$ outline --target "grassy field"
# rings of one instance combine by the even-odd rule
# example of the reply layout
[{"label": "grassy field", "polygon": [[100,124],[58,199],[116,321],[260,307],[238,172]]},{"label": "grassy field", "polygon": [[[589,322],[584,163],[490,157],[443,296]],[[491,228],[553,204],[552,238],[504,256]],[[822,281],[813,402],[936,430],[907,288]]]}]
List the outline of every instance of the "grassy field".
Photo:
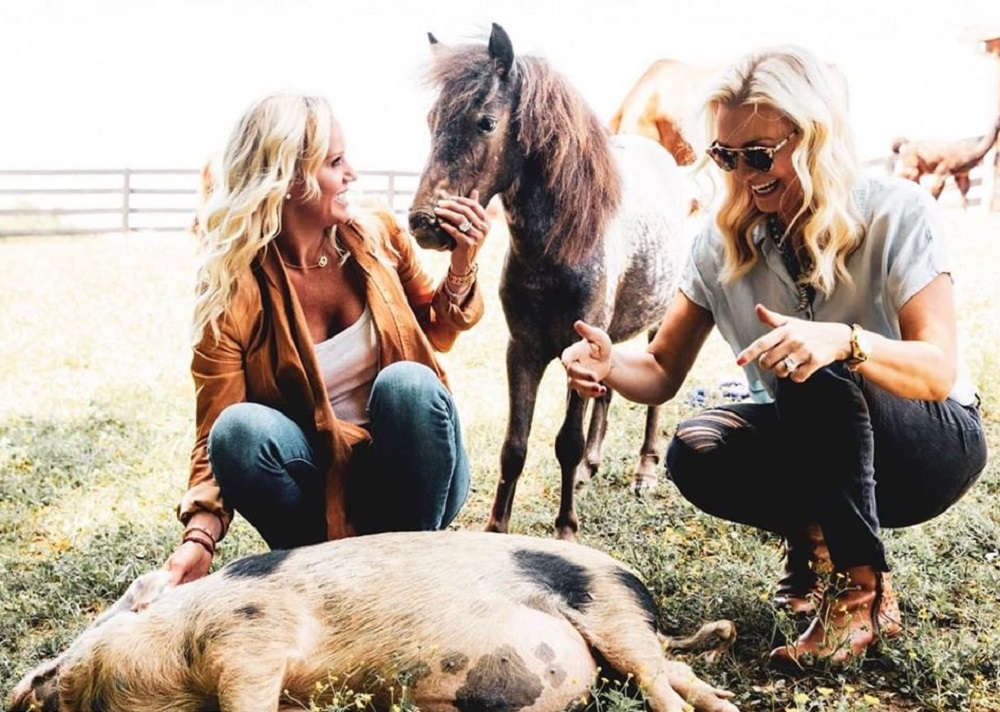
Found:
[{"label": "grassy field", "polygon": [[[193,392],[187,368],[194,248],[189,235],[168,235],[11,239],[0,243],[0,594],[0,694],[5,694],[27,668],[61,650],[95,614],[120,594],[135,575],[161,564],[181,534],[173,509],[184,488],[192,430]],[[607,551],[638,569],[654,591],[667,632],[688,632],[709,619],[734,619],[741,634],[732,652],[713,667],[694,657],[690,661],[708,680],[732,690],[743,710],[1000,710],[1000,465],[994,456],[980,482],[956,507],[927,525],[885,533],[907,633],[848,670],[791,674],[768,667],[766,653],[794,630],[791,622],[775,614],[767,603],[782,563],[778,539],[701,515],[667,486],[640,502],[628,489],[643,422],[641,408],[615,400],[602,471],[579,502],[583,542]],[[490,236],[480,273],[487,295],[486,319],[444,357],[459,403],[474,468],[474,490],[457,523],[461,528],[481,529],[491,502],[506,419],[505,328],[495,291],[504,244],[503,233]],[[1000,442],[1000,279],[1000,216],[948,210],[961,336],[969,364],[982,390],[991,442]],[[565,380],[554,363],[543,380],[527,464],[518,490],[512,527],[515,531],[549,537],[558,501],[558,473],[552,444],[560,422]],[[695,393],[711,404],[724,398],[718,384],[739,374],[726,347],[714,336],[678,398],[666,408],[665,434],[694,409]],[[265,548],[258,536],[239,518],[223,545],[218,563]]]}]

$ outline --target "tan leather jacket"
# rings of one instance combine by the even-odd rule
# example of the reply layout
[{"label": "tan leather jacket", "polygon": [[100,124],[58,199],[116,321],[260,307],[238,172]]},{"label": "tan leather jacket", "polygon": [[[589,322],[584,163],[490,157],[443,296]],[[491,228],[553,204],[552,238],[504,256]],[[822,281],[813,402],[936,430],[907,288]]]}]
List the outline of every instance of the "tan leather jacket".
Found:
[{"label": "tan leather jacket", "polygon": [[[224,537],[233,513],[222,500],[207,457],[207,437],[217,417],[228,405],[240,402],[260,403],[277,409],[296,422],[309,439],[326,478],[326,515],[329,540],[348,536],[354,531],[346,517],[345,474],[353,446],[371,437],[363,427],[337,420],[328,399],[305,318],[275,249],[263,249],[239,280],[230,305],[220,323],[221,336],[217,342],[209,329],[194,351],[191,367],[196,389],[196,437],[191,459],[189,488],[178,506],[178,516],[184,524],[196,511],[208,511],[220,517]],[[418,261],[415,243],[389,213],[382,212],[363,221],[354,221],[337,229],[341,240],[353,257],[347,265],[360,270],[377,337],[380,367],[401,360],[420,362],[434,369],[447,386],[447,380],[433,352],[450,350],[459,332],[472,327],[483,315],[483,300],[476,283],[461,306],[449,299],[441,282],[436,284]]]}]

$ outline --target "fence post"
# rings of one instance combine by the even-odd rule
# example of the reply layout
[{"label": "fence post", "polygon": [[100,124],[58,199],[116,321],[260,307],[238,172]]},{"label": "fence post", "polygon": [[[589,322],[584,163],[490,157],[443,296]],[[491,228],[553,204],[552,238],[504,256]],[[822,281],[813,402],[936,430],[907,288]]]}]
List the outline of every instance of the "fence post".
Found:
[{"label": "fence post", "polygon": [[388,201],[390,210],[394,213],[396,209],[395,204],[395,171],[389,171],[387,175],[388,181],[387,194],[388,192]]},{"label": "fence post", "polygon": [[122,208],[122,232],[127,234],[130,230],[130,180],[131,172],[129,168],[123,169],[123,185]]}]

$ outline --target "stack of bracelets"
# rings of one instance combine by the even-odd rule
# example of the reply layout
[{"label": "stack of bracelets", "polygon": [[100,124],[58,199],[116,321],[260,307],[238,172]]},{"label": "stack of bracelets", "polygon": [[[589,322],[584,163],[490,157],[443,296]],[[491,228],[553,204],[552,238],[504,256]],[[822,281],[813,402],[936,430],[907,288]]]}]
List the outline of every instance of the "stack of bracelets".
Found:
[{"label": "stack of bracelets", "polygon": [[[446,293],[451,299],[456,299],[466,293],[475,281],[478,270],[478,264],[474,264],[468,272],[462,275],[456,274],[449,265],[447,276],[444,287]],[[453,286],[456,291],[451,291]]]},{"label": "stack of bracelets", "polygon": [[182,543],[191,542],[197,543],[201,546],[212,556],[215,554],[217,545],[215,538],[210,531],[203,527],[195,525],[189,525],[186,529],[183,536]]}]

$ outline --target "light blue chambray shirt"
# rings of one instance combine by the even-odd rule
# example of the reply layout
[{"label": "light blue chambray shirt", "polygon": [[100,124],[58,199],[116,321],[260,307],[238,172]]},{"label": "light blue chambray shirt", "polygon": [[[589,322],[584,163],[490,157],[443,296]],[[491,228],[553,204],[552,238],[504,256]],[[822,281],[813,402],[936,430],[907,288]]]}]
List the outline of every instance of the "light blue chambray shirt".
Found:
[{"label": "light blue chambray shirt", "polygon": [[[854,284],[838,284],[829,299],[818,293],[806,311],[795,313],[800,296],[775,244],[767,238],[765,225],[759,226],[753,237],[762,257],[748,274],[723,286],[719,277],[723,266],[724,242],[712,216],[693,241],[691,253],[681,278],[680,289],[693,302],[710,311],[721,334],[736,355],[769,329],[754,314],[756,302],[782,314],[818,321],[860,324],[865,329],[895,339],[900,339],[899,312],[904,304],[938,275],[951,272],[945,248],[946,238],[933,201],[925,189],[910,181],[864,174],[853,188],[853,200],[866,226],[866,238],[845,263]],[[772,402],[776,377],[772,371],[760,369],[755,360],[744,367],[751,396],[757,402]],[[976,401],[976,389],[960,356],[957,377],[949,397],[966,406]]]}]

